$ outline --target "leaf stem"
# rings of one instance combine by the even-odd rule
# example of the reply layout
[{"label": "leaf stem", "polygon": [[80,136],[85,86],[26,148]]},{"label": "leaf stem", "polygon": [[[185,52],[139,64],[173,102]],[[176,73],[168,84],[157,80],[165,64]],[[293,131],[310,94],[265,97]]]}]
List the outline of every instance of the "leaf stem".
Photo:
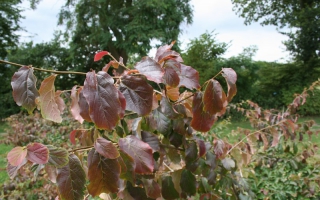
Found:
[{"label": "leaf stem", "polygon": [[280,124],[285,122],[287,120],[283,120],[273,125],[268,126],[259,130],[253,132],[247,135],[237,143],[228,150],[227,154],[229,154],[233,149],[239,145],[246,139],[252,135],[253,135],[257,133],[272,127],[277,126]]},{"label": "leaf stem", "polygon": [[112,56],[110,52],[109,53],[108,55],[115,61],[120,65],[126,69],[129,70],[129,68],[125,66],[122,62],[120,62]]},{"label": "leaf stem", "polygon": [[80,147],[75,149],[69,150],[69,154],[70,153],[78,151],[83,151],[88,150],[93,148],[95,146],[91,145],[93,146]]},{"label": "leaf stem", "polygon": [[174,103],[174,105],[175,105],[193,96],[195,95],[193,94],[190,95]]}]

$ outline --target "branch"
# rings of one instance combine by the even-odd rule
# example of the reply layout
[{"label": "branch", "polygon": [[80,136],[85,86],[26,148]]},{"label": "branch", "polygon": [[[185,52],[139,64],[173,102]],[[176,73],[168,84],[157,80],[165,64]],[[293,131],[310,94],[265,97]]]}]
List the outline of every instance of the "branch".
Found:
[{"label": "branch", "polygon": [[175,105],[193,96],[195,95],[193,94],[190,95],[174,103],[173,105]]},{"label": "branch", "polygon": [[94,146],[93,145],[91,146],[81,147],[74,149],[69,150],[69,154],[70,153],[78,151],[83,151],[88,150],[93,148]]}]

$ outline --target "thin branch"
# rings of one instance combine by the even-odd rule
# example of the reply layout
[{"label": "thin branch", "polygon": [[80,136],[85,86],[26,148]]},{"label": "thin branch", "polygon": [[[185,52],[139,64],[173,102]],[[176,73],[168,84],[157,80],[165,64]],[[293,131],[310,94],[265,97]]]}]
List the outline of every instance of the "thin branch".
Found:
[{"label": "thin branch", "polygon": [[174,103],[174,105],[175,105],[193,96],[195,95],[193,94],[190,95]]},{"label": "thin branch", "polygon": [[252,135],[253,135],[267,129],[272,127],[277,126],[280,124],[285,122],[287,120],[283,120],[273,125],[269,126],[266,127],[259,130],[253,132],[247,135],[237,143],[233,146],[232,147],[232,148],[228,150],[227,154],[229,154],[233,149],[239,145],[246,139]]},{"label": "thin branch", "polygon": [[121,63],[111,55],[110,51],[108,55],[115,61],[120,65],[125,68],[125,69],[130,70],[129,68],[125,66],[121,61]]},{"label": "thin branch", "polygon": [[3,63],[12,65],[20,67],[26,66],[24,65],[23,65],[11,62],[2,60],[0,60],[0,63]]},{"label": "thin branch", "polygon": [[91,145],[93,146],[80,147],[75,149],[69,150],[69,154],[70,153],[78,151],[83,151],[88,150],[93,148],[95,146]]}]

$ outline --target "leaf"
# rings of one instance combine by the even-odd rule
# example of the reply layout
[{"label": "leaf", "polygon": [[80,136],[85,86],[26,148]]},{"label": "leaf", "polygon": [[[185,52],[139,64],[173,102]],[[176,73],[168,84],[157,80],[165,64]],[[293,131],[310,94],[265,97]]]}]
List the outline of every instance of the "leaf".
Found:
[{"label": "leaf", "polygon": [[66,166],[68,164],[69,160],[68,155],[68,151],[65,149],[56,147],[51,145],[47,145],[47,147],[49,151],[49,157],[48,164],[55,166],[56,168],[60,168]]},{"label": "leaf", "polygon": [[166,51],[171,50],[172,46],[176,43],[175,42],[174,40],[170,45],[166,45],[160,46],[157,50],[155,57],[155,60],[158,61],[159,61],[159,57],[166,52]]},{"label": "leaf", "polygon": [[148,80],[153,81],[157,83],[162,83],[162,78],[164,73],[159,63],[149,57],[145,56],[147,57],[143,57],[141,61],[137,63],[134,67],[136,69],[142,74],[146,76]]},{"label": "leaf", "polygon": [[112,142],[105,139],[101,137],[100,137],[95,141],[94,146],[97,152],[106,158],[111,159],[115,159],[120,156],[120,155],[116,147]]},{"label": "leaf", "polygon": [[221,161],[224,168],[230,171],[231,170],[234,168],[235,168],[235,164],[234,160],[233,160],[229,158],[225,158]]},{"label": "leaf", "polygon": [[22,106],[22,107],[26,108],[29,113],[30,114],[36,107],[36,103],[35,101],[39,94],[38,90],[36,88],[36,82],[37,80],[33,73],[33,67],[23,66],[16,72],[14,74],[11,81],[11,85],[13,90],[13,97],[18,106]]},{"label": "leaf", "polygon": [[177,86],[179,87],[183,86],[189,89],[200,89],[199,78],[199,72],[192,68],[192,67],[181,64],[181,74],[179,75],[180,81],[179,85]]},{"label": "leaf", "polygon": [[141,137],[142,141],[143,141],[148,144],[149,144],[149,146],[153,149],[153,153],[155,151],[160,151],[160,141],[157,135],[154,134],[146,131],[142,131],[141,133]]},{"label": "leaf", "polygon": [[150,113],[152,109],[153,95],[153,88],[148,84],[146,79],[144,77],[140,76],[134,76],[124,75],[126,76],[122,76],[120,85],[119,89],[125,97],[126,101],[126,110],[129,110],[137,113],[142,116],[144,116]]},{"label": "leaf", "polygon": [[234,96],[235,96],[237,92],[237,88],[235,82],[236,84],[237,79],[237,75],[235,71],[231,68],[222,68],[222,74],[226,80],[227,82],[228,87],[228,91],[227,98],[228,102],[230,102]]},{"label": "leaf", "polygon": [[172,177],[170,176],[162,176],[162,186],[161,190],[162,196],[164,199],[175,199],[179,198],[179,194],[175,189],[174,185],[172,181]]},{"label": "leaf", "polygon": [[82,87],[79,87],[77,91],[77,86],[74,86],[71,91],[71,110],[70,108],[71,113],[75,120],[79,121],[82,124],[84,120],[80,114],[79,98],[79,94],[82,89]]},{"label": "leaf", "polygon": [[177,101],[179,98],[179,94],[180,96],[179,92],[179,88],[176,87],[176,88],[171,87],[167,85],[166,86],[166,94],[169,99],[173,101]]},{"label": "leaf", "polygon": [[71,132],[69,138],[70,136],[70,142],[74,145],[76,145],[76,137],[79,141],[81,146],[92,146],[94,144],[94,140],[93,135],[94,134],[92,130],[85,130],[79,129],[81,130],[76,129]]},{"label": "leaf", "polygon": [[154,121],[155,120],[157,128],[156,130],[164,135],[165,135],[171,132],[172,127],[171,120],[164,115],[163,113],[158,110],[160,109],[157,109],[152,112],[153,116]]},{"label": "leaf", "polygon": [[203,140],[199,139],[197,141],[196,139],[199,151],[199,157],[201,157],[205,155],[206,153],[206,149],[205,142]]},{"label": "leaf", "polygon": [[30,143],[32,144],[28,144],[26,148],[27,148],[27,159],[32,162],[34,163],[41,164],[45,164],[48,162],[49,158],[49,152],[48,147],[40,143]]},{"label": "leaf", "polygon": [[178,86],[180,82],[180,78],[179,76],[181,73],[181,65],[179,62],[169,59],[164,65],[164,74],[163,78],[164,80],[163,82],[169,86],[173,87],[177,87]]},{"label": "leaf", "polygon": [[88,191],[93,197],[97,196],[102,193],[113,193],[118,192],[119,188],[120,173],[121,171],[120,165],[117,159],[108,159],[99,154],[95,149],[93,149],[89,152],[88,157],[88,177],[90,182],[88,186]]},{"label": "leaf", "polygon": [[[57,175],[57,168],[51,165],[45,165],[44,169],[48,176],[48,178],[52,183],[56,183]],[[69,158],[68,161],[69,163]]]},{"label": "leaf", "polygon": [[114,81],[112,77],[105,72],[100,70],[97,74],[93,71],[86,74],[86,79],[84,83],[83,94],[87,101],[89,106],[89,112],[91,120],[95,123],[95,126],[99,129],[112,130],[116,125],[119,121],[123,111],[122,108],[121,102],[120,102],[117,88],[114,85]]},{"label": "leaf", "polygon": [[24,161],[27,155],[27,149],[26,147],[22,147],[18,146],[18,147],[13,148],[7,155],[8,162],[13,166],[17,166],[21,165]]},{"label": "leaf", "polygon": [[183,192],[187,194],[188,196],[192,196],[195,195],[196,191],[196,186],[197,184],[195,176],[188,170],[184,169],[186,170],[183,170],[181,175],[180,186]]},{"label": "leaf", "polygon": [[94,62],[101,60],[103,56],[108,55],[109,55],[109,52],[107,51],[101,51],[97,53],[96,53],[94,57]]},{"label": "leaf", "polygon": [[120,164],[123,164],[120,162],[118,163],[122,166],[121,167],[121,171],[120,178],[130,181],[133,183],[134,183],[135,179],[135,171],[134,173],[135,167],[135,163],[133,158],[126,153],[124,151],[120,150],[120,157],[117,159],[122,159],[123,163],[125,166],[123,166]]},{"label": "leaf", "polygon": [[80,116],[85,120],[89,122],[92,122],[89,112],[89,105],[86,99],[83,94],[83,90],[81,86],[81,90],[79,92],[79,102],[80,112]]},{"label": "leaf", "polygon": [[202,101],[202,96],[204,95],[200,92],[196,92],[193,99],[193,117],[191,121],[191,126],[196,130],[202,132],[206,132],[210,130],[216,119],[215,115],[213,115],[205,111],[204,110],[204,105]]},{"label": "leaf", "polygon": [[40,97],[40,106],[42,117],[48,120],[54,121],[55,122],[60,123],[62,122],[61,113],[55,99],[55,91],[54,82],[57,75],[51,75],[43,80],[40,87],[39,91]]},{"label": "leaf", "polygon": [[10,162],[7,163],[7,165],[6,170],[10,178],[10,179],[14,179],[14,178],[17,174],[17,173],[22,166],[26,164],[28,160],[25,158],[18,166],[14,166],[10,164]]},{"label": "leaf", "polygon": [[62,113],[66,107],[64,100],[59,96],[62,94],[62,91],[58,90],[55,92],[55,102],[57,103],[59,111],[61,112],[59,113]]},{"label": "leaf", "polygon": [[219,82],[213,79],[211,79],[208,83],[204,93],[203,101],[204,103],[204,111],[206,111],[213,115],[217,113],[224,113],[226,109],[227,103],[227,99],[225,94]]},{"label": "leaf", "polygon": [[152,179],[144,179],[143,177],[142,181],[146,192],[147,197],[149,197],[153,199],[157,199],[157,198],[161,197],[161,190],[159,184]]},{"label": "leaf", "polygon": [[180,55],[180,54],[172,50],[168,50],[164,52],[162,52],[164,53],[160,55],[158,59],[158,63],[160,63],[160,65],[163,61],[170,60],[168,59],[174,60],[178,62],[183,62],[183,60]]},{"label": "leaf", "polygon": [[69,158],[69,163],[65,166],[61,168],[58,168],[57,177],[56,179],[60,196],[63,200],[68,200],[83,199],[85,187],[86,180],[86,176],[79,159],[76,155],[70,153]]},{"label": "leaf", "polygon": [[119,141],[119,145],[120,149],[126,153],[134,159],[135,165],[135,172],[139,174],[148,174],[153,173],[154,167],[154,161],[152,152],[152,148],[146,143],[140,140],[136,137],[132,135],[130,135],[125,138],[120,138]]},{"label": "leaf", "polygon": [[180,184],[181,180],[181,176],[183,169],[178,169],[180,170],[175,170],[175,171],[171,173],[172,181],[174,185],[175,190],[180,194],[181,194],[182,190]]}]

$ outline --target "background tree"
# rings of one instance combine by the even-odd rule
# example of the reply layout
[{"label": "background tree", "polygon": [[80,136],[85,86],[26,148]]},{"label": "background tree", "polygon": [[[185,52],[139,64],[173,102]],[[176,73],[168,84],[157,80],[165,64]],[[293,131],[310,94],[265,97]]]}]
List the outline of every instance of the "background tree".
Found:
[{"label": "background tree", "polygon": [[114,0],[101,1],[95,0],[70,0],[63,6],[59,15],[59,24],[66,26],[65,38],[70,44],[71,57],[74,61],[73,66],[75,70],[86,71],[91,68],[94,68],[92,58],[97,50],[107,49],[117,59],[121,56],[125,64],[130,54],[146,55],[151,48],[151,42],[153,39],[158,40],[162,43],[169,43],[174,40],[178,40],[178,36],[181,31],[180,25],[184,22],[188,24],[192,23],[192,9],[190,4],[190,0],[166,0],[162,1],[154,0],[138,0],[134,1]]},{"label": "background tree", "polygon": [[261,25],[274,25],[281,29],[285,27],[292,30],[288,32],[284,31],[280,31],[280,33],[287,35],[290,39],[284,43],[287,48],[296,59],[307,62],[315,58],[319,58],[320,42],[320,1],[316,0],[281,0],[277,1],[269,0],[231,0],[234,5],[234,9],[241,17],[245,18],[245,24],[249,24],[253,22],[261,21]]}]

